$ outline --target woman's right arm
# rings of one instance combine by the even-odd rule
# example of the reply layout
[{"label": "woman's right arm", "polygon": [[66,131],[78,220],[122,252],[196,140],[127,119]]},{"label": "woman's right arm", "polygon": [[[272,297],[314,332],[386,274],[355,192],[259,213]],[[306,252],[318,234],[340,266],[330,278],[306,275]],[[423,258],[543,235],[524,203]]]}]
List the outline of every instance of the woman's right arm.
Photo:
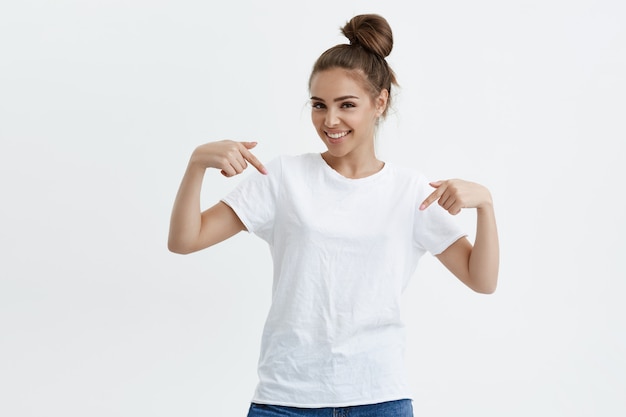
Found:
[{"label": "woman's right arm", "polygon": [[210,208],[201,213],[200,198],[202,184],[205,172],[207,168],[219,169],[224,176],[229,177],[242,173],[247,167],[249,163],[262,173],[267,174],[264,165],[249,151],[257,144],[253,142],[218,141],[205,144],[195,149],[191,157],[176,196],[171,216],[168,243],[168,249],[175,253],[188,254],[208,247],[227,239],[246,228],[232,209],[223,202],[219,202]]}]

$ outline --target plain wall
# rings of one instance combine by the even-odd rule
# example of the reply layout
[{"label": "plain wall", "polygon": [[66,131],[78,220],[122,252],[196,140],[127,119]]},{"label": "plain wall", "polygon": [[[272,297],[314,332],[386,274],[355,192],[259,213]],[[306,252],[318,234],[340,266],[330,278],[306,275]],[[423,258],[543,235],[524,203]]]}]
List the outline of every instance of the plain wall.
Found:
[{"label": "plain wall", "polygon": [[[269,1],[54,1],[32,0],[0,4],[0,416],[74,416],[244,416],[256,382],[256,366],[261,330],[270,301],[271,267],[268,247],[254,235],[241,234],[211,249],[182,257],[166,250],[170,210],[190,153],[201,143],[218,139],[258,140],[256,155],[265,162],[282,153],[319,152],[324,148],[309,122],[307,81],[313,61],[327,48],[343,41],[338,28],[356,13],[375,12],[388,18],[396,43],[389,60],[401,83],[394,109],[376,139],[381,159],[414,167],[434,179],[458,177],[486,184],[494,197],[501,242],[501,271],[498,291],[488,296],[472,293],[429,255],[425,255],[405,296],[405,319],[408,329],[407,362],[413,383],[415,416],[623,416],[626,412],[626,283],[622,252],[625,248],[624,147],[626,136],[626,5],[619,0],[543,1]],[[203,206],[212,205],[240,180],[208,172],[203,191]],[[475,213],[466,210],[457,218],[473,237]]]}]

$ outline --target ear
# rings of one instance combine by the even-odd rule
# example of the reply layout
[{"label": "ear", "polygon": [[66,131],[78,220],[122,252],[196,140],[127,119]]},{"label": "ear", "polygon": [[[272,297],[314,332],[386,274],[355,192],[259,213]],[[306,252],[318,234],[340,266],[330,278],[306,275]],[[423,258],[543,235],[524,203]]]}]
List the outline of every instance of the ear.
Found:
[{"label": "ear", "polygon": [[379,95],[375,101],[376,105],[377,115],[379,117],[384,113],[387,106],[388,101],[389,97],[389,91],[386,89],[382,89]]}]

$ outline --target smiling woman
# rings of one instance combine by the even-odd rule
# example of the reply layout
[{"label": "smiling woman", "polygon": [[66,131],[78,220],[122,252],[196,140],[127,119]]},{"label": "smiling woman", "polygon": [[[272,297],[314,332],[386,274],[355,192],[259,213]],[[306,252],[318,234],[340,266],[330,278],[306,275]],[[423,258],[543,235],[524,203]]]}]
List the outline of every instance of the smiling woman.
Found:
[{"label": "smiling woman", "polygon": [[[269,243],[274,261],[274,280],[272,302],[263,333],[258,371],[259,379],[248,416],[324,416],[347,410],[351,416],[382,415],[412,416],[411,395],[403,362],[405,336],[399,301],[422,255],[430,251],[456,276],[476,292],[494,292],[498,273],[498,239],[491,196],[485,186],[460,180],[430,182],[419,172],[379,160],[373,142],[377,126],[389,108],[395,76],[385,59],[393,48],[392,32],[386,20],[378,15],[358,15],[341,29],[351,43],[337,45],[324,52],[315,63],[309,82],[312,123],[326,147],[326,152],[277,157],[265,166],[253,155],[254,142],[217,141],[201,145],[193,152],[174,203],[170,226],[169,249],[180,254],[205,249],[246,229]],[[202,213],[199,208],[202,180],[207,168],[219,169],[226,178],[241,174],[251,164],[257,169],[219,202]],[[452,216],[464,208],[477,208],[476,238],[473,246]]]},{"label": "smiling woman", "polygon": [[387,107],[388,97],[388,90],[383,90],[373,99],[356,78],[350,76],[350,71],[342,68],[333,68],[316,73],[311,81],[312,103],[312,121],[320,137],[328,149],[323,155],[324,160],[332,167],[346,177],[355,179],[368,176],[382,169],[383,163],[376,159],[373,139],[377,122]]}]

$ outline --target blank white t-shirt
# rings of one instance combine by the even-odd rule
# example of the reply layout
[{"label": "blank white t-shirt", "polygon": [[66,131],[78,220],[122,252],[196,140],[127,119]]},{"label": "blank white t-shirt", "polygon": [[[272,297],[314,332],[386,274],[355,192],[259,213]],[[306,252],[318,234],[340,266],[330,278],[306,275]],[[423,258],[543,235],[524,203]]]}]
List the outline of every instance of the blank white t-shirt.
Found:
[{"label": "blank white t-shirt", "polygon": [[411,169],[385,164],[382,170],[366,178],[348,179],[331,168],[318,153],[282,156],[267,164],[268,174],[252,173],[223,199],[235,212],[250,232],[259,236],[269,244],[274,268],[272,302],[263,332],[258,369],[259,381],[252,402],[308,408],[361,405],[411,398],[404,365],[405,336],[400,307],[401,296],[416,268],[419,258],[426,252],[438,254],[464,235],[451,216],[435,203],[422,212],[417,207],[433,190],[424,176]]}]

